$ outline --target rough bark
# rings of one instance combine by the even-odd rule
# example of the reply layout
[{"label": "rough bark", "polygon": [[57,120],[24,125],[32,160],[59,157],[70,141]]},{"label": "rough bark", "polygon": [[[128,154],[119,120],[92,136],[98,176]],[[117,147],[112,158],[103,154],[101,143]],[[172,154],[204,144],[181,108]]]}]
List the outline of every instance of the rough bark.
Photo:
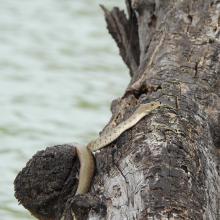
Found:
[{"label": "rough bark", "polygon": [[19,202],[27,209],[36,217],[40,219],[59,219],[65,207],[65,204],[70,196],[72,191],[74,192],[76,191],[77,183],[76,173],[79,168],[79,163],[76,159],[76,152],[74,146],[65,144],[46,148],[46,150],[43,150],[36,153],[17,176],[14,182],[15,188],[15,195]]},{"label": "rough bark", "polygon": [[[127,19],[124,13],[115,7],[111,12],[104,8],[108,29],[119,47],[121,56],[129,68],[132,76],[131,81],[123,97],[114,101],[111,106],[112,112],[111,125],[118,124],[129,116],[140,103],[158,100],[165,105],[142,120],[132,128],[124,133],[114,142],[95,155],[96,163],[96,174],[89,195],[72,197],[68,202],[68,207],[78,213],[81,219],[205,219],[216,220],[220,219],[220,164],[220,61],[220,2],[208,0],[126,0],[130,18]],[[134,22],[128,22],[132,15]],[[130,36],[129,31],[133,32]]]}]

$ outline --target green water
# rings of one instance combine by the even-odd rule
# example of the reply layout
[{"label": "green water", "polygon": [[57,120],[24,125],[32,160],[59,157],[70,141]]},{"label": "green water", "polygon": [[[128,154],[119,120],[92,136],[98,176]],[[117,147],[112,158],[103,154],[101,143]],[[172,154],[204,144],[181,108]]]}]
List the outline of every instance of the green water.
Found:
[{"label": "green water", "polygon": [[60,143],[77,142],[84,144],[96,136],[110,118],[110,104],[113,99],[119,97],[123,92],[129,80],[126,68],[118,55],[118,50],[107,31],[102,12],[99,7],[100,3],[110,6],[123,4],[122,1],[114,0],[108,1],[82,0],[0,0],[0,104],[0,138],[1,142],[0,151],[0,220],[18,220],[33,219],[25,209],[18,204],[13,194],[13,181],[17,173],[37,150],[43,149],[47,146]]}]

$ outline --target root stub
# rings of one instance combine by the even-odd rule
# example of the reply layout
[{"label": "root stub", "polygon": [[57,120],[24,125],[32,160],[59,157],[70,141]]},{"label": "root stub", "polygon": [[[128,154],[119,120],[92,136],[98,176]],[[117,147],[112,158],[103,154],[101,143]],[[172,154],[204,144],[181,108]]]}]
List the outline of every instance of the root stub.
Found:
[{"label": "root stub", "polygon": [[58,219],[62,214],[65,207],[65,204],[70,195],[74,195],[77,187],[78,181],[76,177],[79,167],[79,163],[76,159],[76,154],[75,147],[71,145],[56,145],[58,146],[49,147],[44,150],[38,152],[28,161],[26,165],[19,173],[15,179],[14,183],[15,191],[15,196],[20,203],[27,209],[36,217],[40,219]]}]

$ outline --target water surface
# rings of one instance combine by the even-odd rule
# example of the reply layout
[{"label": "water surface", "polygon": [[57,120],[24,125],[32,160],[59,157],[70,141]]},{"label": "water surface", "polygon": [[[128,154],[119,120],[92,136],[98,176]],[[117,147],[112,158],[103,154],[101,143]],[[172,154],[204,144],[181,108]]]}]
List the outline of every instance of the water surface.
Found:
[{"label": "water surface", "polygon": [[118,50],[106,29],[103,14],[98,5],[100,3],[110,6],[118,4],[122,5],[122,1],[113,0],[109,1],[82,0],[0,0],[1,5],[0,10],[0,106],[1,113],[0,120],[0,137],[1,141],[0,152],[0,168],[1,172],[0,185],[0,220],[17,220],[34,219],[23,207],[19,206],[13,194],[13,181],[17,173],[35,152],[50,145],[74,142],[85,144],[95,137],[110,118],[110,104],[113,99],[119,97],[123,92],[129,80],[127,70],[118,54]]}]

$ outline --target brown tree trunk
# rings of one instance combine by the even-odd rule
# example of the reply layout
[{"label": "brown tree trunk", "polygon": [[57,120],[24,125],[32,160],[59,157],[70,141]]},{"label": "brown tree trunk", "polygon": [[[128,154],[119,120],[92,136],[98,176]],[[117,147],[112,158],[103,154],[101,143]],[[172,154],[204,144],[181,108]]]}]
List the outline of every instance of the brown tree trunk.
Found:
[{"label": "brown tree trunk", "polygon": [[131,81],[124,96],[112,105],[113,120],[117,123],[128,117],[138,103],[158,100],[167,105],[142,120],[134,127],[122,135],[112,144],[96,155],[97,171],[92,188],[91,193],[100,195],[105,198],[105,205],[107,209],[105,219],[204,219],[215,220],[220,219],[220,171],[219,167],[220,135],[220,39],[220,2],[208,0],[172,0],[155,1],[151,0],[133,0],[126,1],[128,10],[129,18],[127,19],[124,13],[117,8],[109,11],[103,7],[109,31],[115,40],[120,50],[120,54],[130,70],[131,76]]},{"label": "brown tree trunk", "polygon": [[115,125],[128,118],[140,103],[159,100],[164,106],[155,111],[124,133],[115,141],[107,147],[95,154],[96,166],[96,174],[90,192],[84,196],[73,197],[69,205],[82,219],[106,219],[110,220],[135,219],[139,220],[152,219],[197,219],[220,220],[220,170],[219,166],[220,156],[220,28],[220,2],[208,0],[126,0],[128,19],[125,13],[117,8],[109,11],[102,6],[110,33],[117,43],[122,57],[130,71],[131,81],[123,97],[112,102],[112,117],[110,124]]}]

